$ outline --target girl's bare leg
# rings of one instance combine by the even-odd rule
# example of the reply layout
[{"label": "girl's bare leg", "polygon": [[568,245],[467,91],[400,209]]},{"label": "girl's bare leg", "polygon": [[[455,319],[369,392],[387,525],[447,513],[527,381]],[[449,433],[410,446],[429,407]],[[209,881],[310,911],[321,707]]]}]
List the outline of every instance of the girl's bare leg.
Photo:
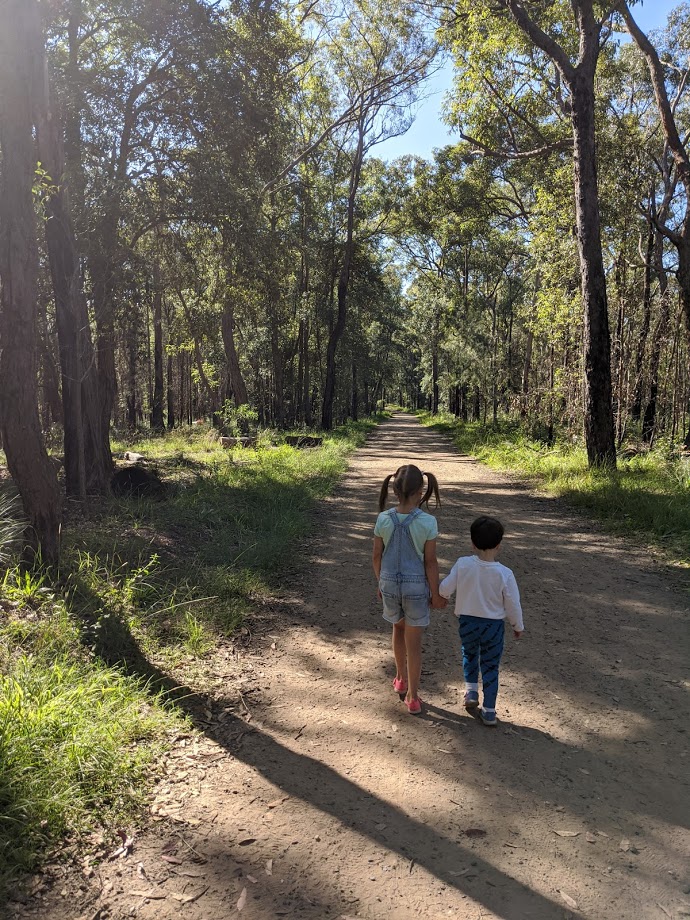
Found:
[{"label": "girl's bare leg", "polygon": [[405,680],[407,667],[405,633],[406,635],[405,621],[401,620],[393,625],[392,644],[396,667],[396,679],[401,680]]},{"label": "girl's bare leg", "polygon": [[407,625],[405,629],[404,634],[407,658],[408,691],[406,698],[408,701],[417,699],[418,695],[421,676],[421,659],[423,627],[415,627]]}]

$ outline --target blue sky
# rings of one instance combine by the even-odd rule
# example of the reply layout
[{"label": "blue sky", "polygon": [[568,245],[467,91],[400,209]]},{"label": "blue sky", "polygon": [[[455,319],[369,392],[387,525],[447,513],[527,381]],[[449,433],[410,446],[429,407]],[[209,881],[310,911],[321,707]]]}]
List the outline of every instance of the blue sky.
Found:
[{"label": "blue sky", "polygon": [[[436,74],[428,80],[425,92],[425,99],[419,104],[415,121],[405,135],[385,141],[374,149],[374,155],[383,159],[391,159],[406,154],[413,154],[424,157],[429,157],[434,147],[440,147],[453,141],[454,137],[441,119],[441,111],[443,95],[452,85],[452,66],[449,62]],[[679,0],[645,0],[633,8],[636,20],[642,29],[647,32],[664,26],[669,12],[680,5]]]}]

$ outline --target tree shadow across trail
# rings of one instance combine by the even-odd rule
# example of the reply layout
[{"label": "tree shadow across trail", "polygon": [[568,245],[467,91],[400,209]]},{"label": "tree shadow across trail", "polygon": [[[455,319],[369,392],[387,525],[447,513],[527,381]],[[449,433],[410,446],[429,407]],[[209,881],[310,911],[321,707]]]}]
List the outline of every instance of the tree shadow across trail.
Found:
[{"label": "tree shadow across trail", "polygon": [[[248,726],[241,719],[228,723],[222,735],[214,738],[219,744],[226,744],[234,757],[248,765],[285,793],[338,820],[344,826],[409,862],[410,872],[416,864],[449,887],[469,896],[505,920],[550,920],[562,916],[563,906],[520,883],[462,844],[414,818],[344,776],[319,760],[291,750],[266,732],[255,729],[246,735],[239,750],[223,740],[228,734],[245,733]],[[462,867],[472,866],[471,878],[460,877]],[[576,910],[571,917],[582,917]]]},{"label": "tree shadow across trail", "polygon": [[[443,503],[439,510],[441,571],[446,573],[457,555],[469,553],[468,525],[479,512],[493,513],[506,522],[508,536],[501,559],[516,572],[523,596],[527,627],[526,637],[516,646],[508,636],[501,695],[502,723],[496,733],[435,702],[450,696],[460,710],[462,675],[456,623],[450,610],[435,613],[425,643],[422,693],[428,704],[422,721],[433,723],[462,741],[473,762],[462,778],[487,810],[504,794],[520,800],[495,813],[519,819],[520,808],[538,816],[547,839],[558,841],[558,820],[571,822],[562,835],[607,832],[578,854],[581,883],[587,882],[587,859],[594,855],[600,872],[608,872],[604,859],[616,864],[604,887],[611,895],[629,872],[631,883],[656,885],[657,896],[681,897],[689,878],[679,882],[675,874],[685,846],[682,835],[689,823],[686,763],[688,733],[688,615],[670,577],[640,550],[604,533],[600,527],[551,498],[533,495],[522,485],[509,482],[457,455],[443,436],[432,436],[412,419],[399,418],[388,424],[358,453],[358,462],[338,491],[329,521],[330,542],[319,558],[319,587],[292,616],[317,632],[325,648],[343,644],[347,654],[366,656],[347,678],[326,660],[319,667],[325,679],[335,678],[358,693],[377,644],[387,677],[379,673],[381,692],[391,677],[390,655],[369,569],[376,498],[382,477],[408,461],[439,476]],[[418,771],[439,771],[449,785],[458,777],[454,759],[440,757],[418,731],[411,742]],[[640,855],[633,865],[622,862],[617,843],[604,846],[600,841],[640,834]],[[550,862],[562,874],[569,869],[565,852]],[[541,840],[541,858],[548,865],[548,849]],[[490,787],[484,785],[486,771],[490,771]]]},{"label": "tree shadow across trail", "polygon": [[[210,706],[220,708],[234,700],[214,699],[175,682],[147,658],[126,624],[120,618],[113,618],[95,643],[90,629],[84,631],[84,641],[107,662],[122,667],[129,675],[139,678],[153,696],[179,707],[201,732],[286,794],[335,819],[343,826],[407,861],[410,873],[416,864],[448,886],[471,897],[506,920],[551,920],[562,913],[562,906],[523,885],[459,842],[422,823],[316,759],[291,750],[269,734],[235,716],[225,717],[222,731],[209,730],[207,716]],[[239,855],[237,848],[228,847],[216,852],[206,868],[207,882],[212,871],[218,872],[215,882],[221,889],[229,883],[228,868]],[[308,903],[318,910],[319,904],[325,916],[341,909],[339,894],[334,890],[329,898],[322,885],[313,891],[305,878],[303,888],[309,890]],[[470,865],[472,870],[460,876],[459,868]]]}]

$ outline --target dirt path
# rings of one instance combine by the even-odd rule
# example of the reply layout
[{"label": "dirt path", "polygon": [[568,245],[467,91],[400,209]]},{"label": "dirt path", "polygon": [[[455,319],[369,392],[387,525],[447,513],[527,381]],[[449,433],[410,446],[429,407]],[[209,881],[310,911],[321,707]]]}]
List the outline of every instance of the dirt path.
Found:
[{"label": "dirt path", "polygon": [[[314,561],[290,587],[280,624],[215,670],[221,691],[203,740],[179,739],[153,809],[158,822],[138,839],[130,857],[105,864],[90,878],[67,877],[32,913],[48,920],[183,917],[193,920],[360,917],[375,920],[429,918],[645,920],[690,917],[689,619],[688,597],[677,580],[643,553],[605,535],[552,500],[535,496],[456,452],[444,439],[402,413],[384,424],[355,457],[338,492],[320,511]],[[495,513],[508,527],[502,560],[515,571],[522,591],[527,632],[520,644],[507,639],[497,730],[487,729],[464,713],[457,625],[451,611],[436,612],[426,638],[422,693],[427,704],[421,717],[410,716],[391,688],[393,670],[388,627],[381,621],[369,561],[377,491],[382,477],[407,460],[435,472],[442,486],[439,550],[442,573],[468,546],[468,524],[479,512]]]}]

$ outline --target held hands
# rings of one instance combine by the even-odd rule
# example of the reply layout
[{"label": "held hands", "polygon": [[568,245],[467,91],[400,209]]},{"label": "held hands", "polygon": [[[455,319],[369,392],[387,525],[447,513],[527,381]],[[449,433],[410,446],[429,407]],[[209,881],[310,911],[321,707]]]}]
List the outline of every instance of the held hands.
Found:
[{"label": "held hands", "polygon": [[524,631],[522,630],[518,630],[515,629],[513,630],[514,638],[518,640],[522,637]]},{"label": "held hands", "polygon": [[[435,594],[437,595],[432,595],[431,600],[430,606],[434,609],[444,609],[448,604],[448,600],[439,594]],[[377,596],[378,600],[382,600],[382,594],[380,589],[377,585]]]}]

